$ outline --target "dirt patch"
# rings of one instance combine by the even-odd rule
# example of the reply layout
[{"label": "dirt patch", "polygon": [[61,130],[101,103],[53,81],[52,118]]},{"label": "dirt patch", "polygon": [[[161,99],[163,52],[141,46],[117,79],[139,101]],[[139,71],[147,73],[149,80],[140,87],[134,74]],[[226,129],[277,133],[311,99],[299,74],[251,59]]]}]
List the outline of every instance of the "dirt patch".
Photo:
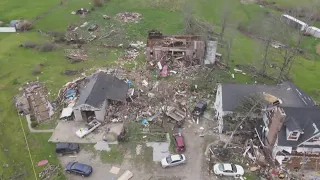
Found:
[{"label": "dirt patch", "polygon": [[316,47],[316,52],[319,56],[320,54],[320,45],[319,43]]}]

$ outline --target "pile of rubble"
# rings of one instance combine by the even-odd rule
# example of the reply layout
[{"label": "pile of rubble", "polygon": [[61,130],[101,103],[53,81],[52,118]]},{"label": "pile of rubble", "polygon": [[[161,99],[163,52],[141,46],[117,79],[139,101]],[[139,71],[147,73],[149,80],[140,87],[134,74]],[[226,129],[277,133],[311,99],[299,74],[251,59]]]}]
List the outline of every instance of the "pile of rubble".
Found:
[{"label": "pile of rubble", "polygon": [[60,168],[59,170],[59,166],[53,165],[48,164],[39,174],[39,178],[44,180],[48,180],[53,178],[57,176],[59,172]]},{"label": "pile of rubble", "polygon": [[48,100],[48,93],[43,85],[39,82],[29,82],[24,85],[25,86],[19,90],[21,90],[19,95],[14,98],[16,107],[19,113],[19,114],[24,115],[30,114],[32,119],[37,121],[40,122],[49,119],[54,114],[52,105],[51,104]]},{"label": "pile of rubble", "polygon": [[135,49],[128,49],[130,50],[126,50],[123,56],[119,57],[119,61],[120,60],[130,61],[128,62],[133,61],[137,58],[136,57],[140,56],[139,55],[139,51]]},{"label": "pile of rubble", "polygon": [[133,22],[138,23],[142,16],[142,15],[136,12],[125,12],[121,13],[118,13],[116,16],[118,19],[124,22]]}]

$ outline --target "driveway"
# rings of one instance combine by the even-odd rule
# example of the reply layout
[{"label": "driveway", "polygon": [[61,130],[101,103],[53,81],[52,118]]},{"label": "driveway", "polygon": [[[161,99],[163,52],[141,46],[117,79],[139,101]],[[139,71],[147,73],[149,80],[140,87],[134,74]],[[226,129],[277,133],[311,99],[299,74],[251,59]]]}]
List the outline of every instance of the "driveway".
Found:
[{"label": "driveway", "polygon": [[[122,164],[115,167],[121,168],[117,175],[110,173],[110,170],[113,166],[109,164],[102,163],[99,155],[95,156],[90,152],[83,150],[78,154],[74,157],[70,156],[66,156],[60,157],[61,164],[64,166],[71,161],[76,161],[86,163],[92,166],[94,170],[91,176],[83,179],[90,180],[114,180],[127,170],[130,170],[134,175],[131,180],[210,180],[216,177],[208,176],[208,172],[207,167],[205,162],[204,151],[204,137],[200,137],[196,132],[201,127],[207,128],[206,124],[199,124],[186,122],[185,128],[182,131],[185,137],[185,141],[187,149],[185,153],[184,153],[187,159],[187,163],[183,165],[175,167],[164,169],[160,166],[160,163],[148,162],[148,166],[143,166],[135,164],[133,159],[128,155],[125,156]],[[68,180],[73,180],[82,179],[83,178],[74,175],[67,174]]]}]

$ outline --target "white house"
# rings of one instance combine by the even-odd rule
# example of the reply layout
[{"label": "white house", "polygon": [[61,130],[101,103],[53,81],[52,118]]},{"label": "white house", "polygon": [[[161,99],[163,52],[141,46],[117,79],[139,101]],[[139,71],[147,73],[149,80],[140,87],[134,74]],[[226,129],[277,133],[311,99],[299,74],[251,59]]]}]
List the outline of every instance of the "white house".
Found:
[{"label": "white house", "polygon": [[283,106],[290,107],[314,107],[315,103],[312,98],[304,93],[298,88],[289,82],[285,82],[277,85],[252,84],[218,84],[215,102],[214,107],[216,112],[215,116],[219,123],[219,133],[222,133],[224,128],[223,125],[223,117],[226,115],[231,114],[238,104],[242,101],[247,97],[254,94],[259,94],[263,95],[265,99],[271,103],[278,100]]}]

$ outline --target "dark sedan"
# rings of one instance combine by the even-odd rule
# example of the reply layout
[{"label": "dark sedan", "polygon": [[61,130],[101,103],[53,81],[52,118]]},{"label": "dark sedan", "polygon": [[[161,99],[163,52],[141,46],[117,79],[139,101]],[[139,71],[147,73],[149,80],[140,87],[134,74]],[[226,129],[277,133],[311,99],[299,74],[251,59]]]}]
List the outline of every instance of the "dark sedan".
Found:
[{"label": "dark sedan", "polygon": [[93,169],[91,166],[85,164],[74,162],[69,162],[65,168],[65,170],[66,172],[75,174],[80,175],[84,177],[86,177],[90,175],[92,173]]}]

